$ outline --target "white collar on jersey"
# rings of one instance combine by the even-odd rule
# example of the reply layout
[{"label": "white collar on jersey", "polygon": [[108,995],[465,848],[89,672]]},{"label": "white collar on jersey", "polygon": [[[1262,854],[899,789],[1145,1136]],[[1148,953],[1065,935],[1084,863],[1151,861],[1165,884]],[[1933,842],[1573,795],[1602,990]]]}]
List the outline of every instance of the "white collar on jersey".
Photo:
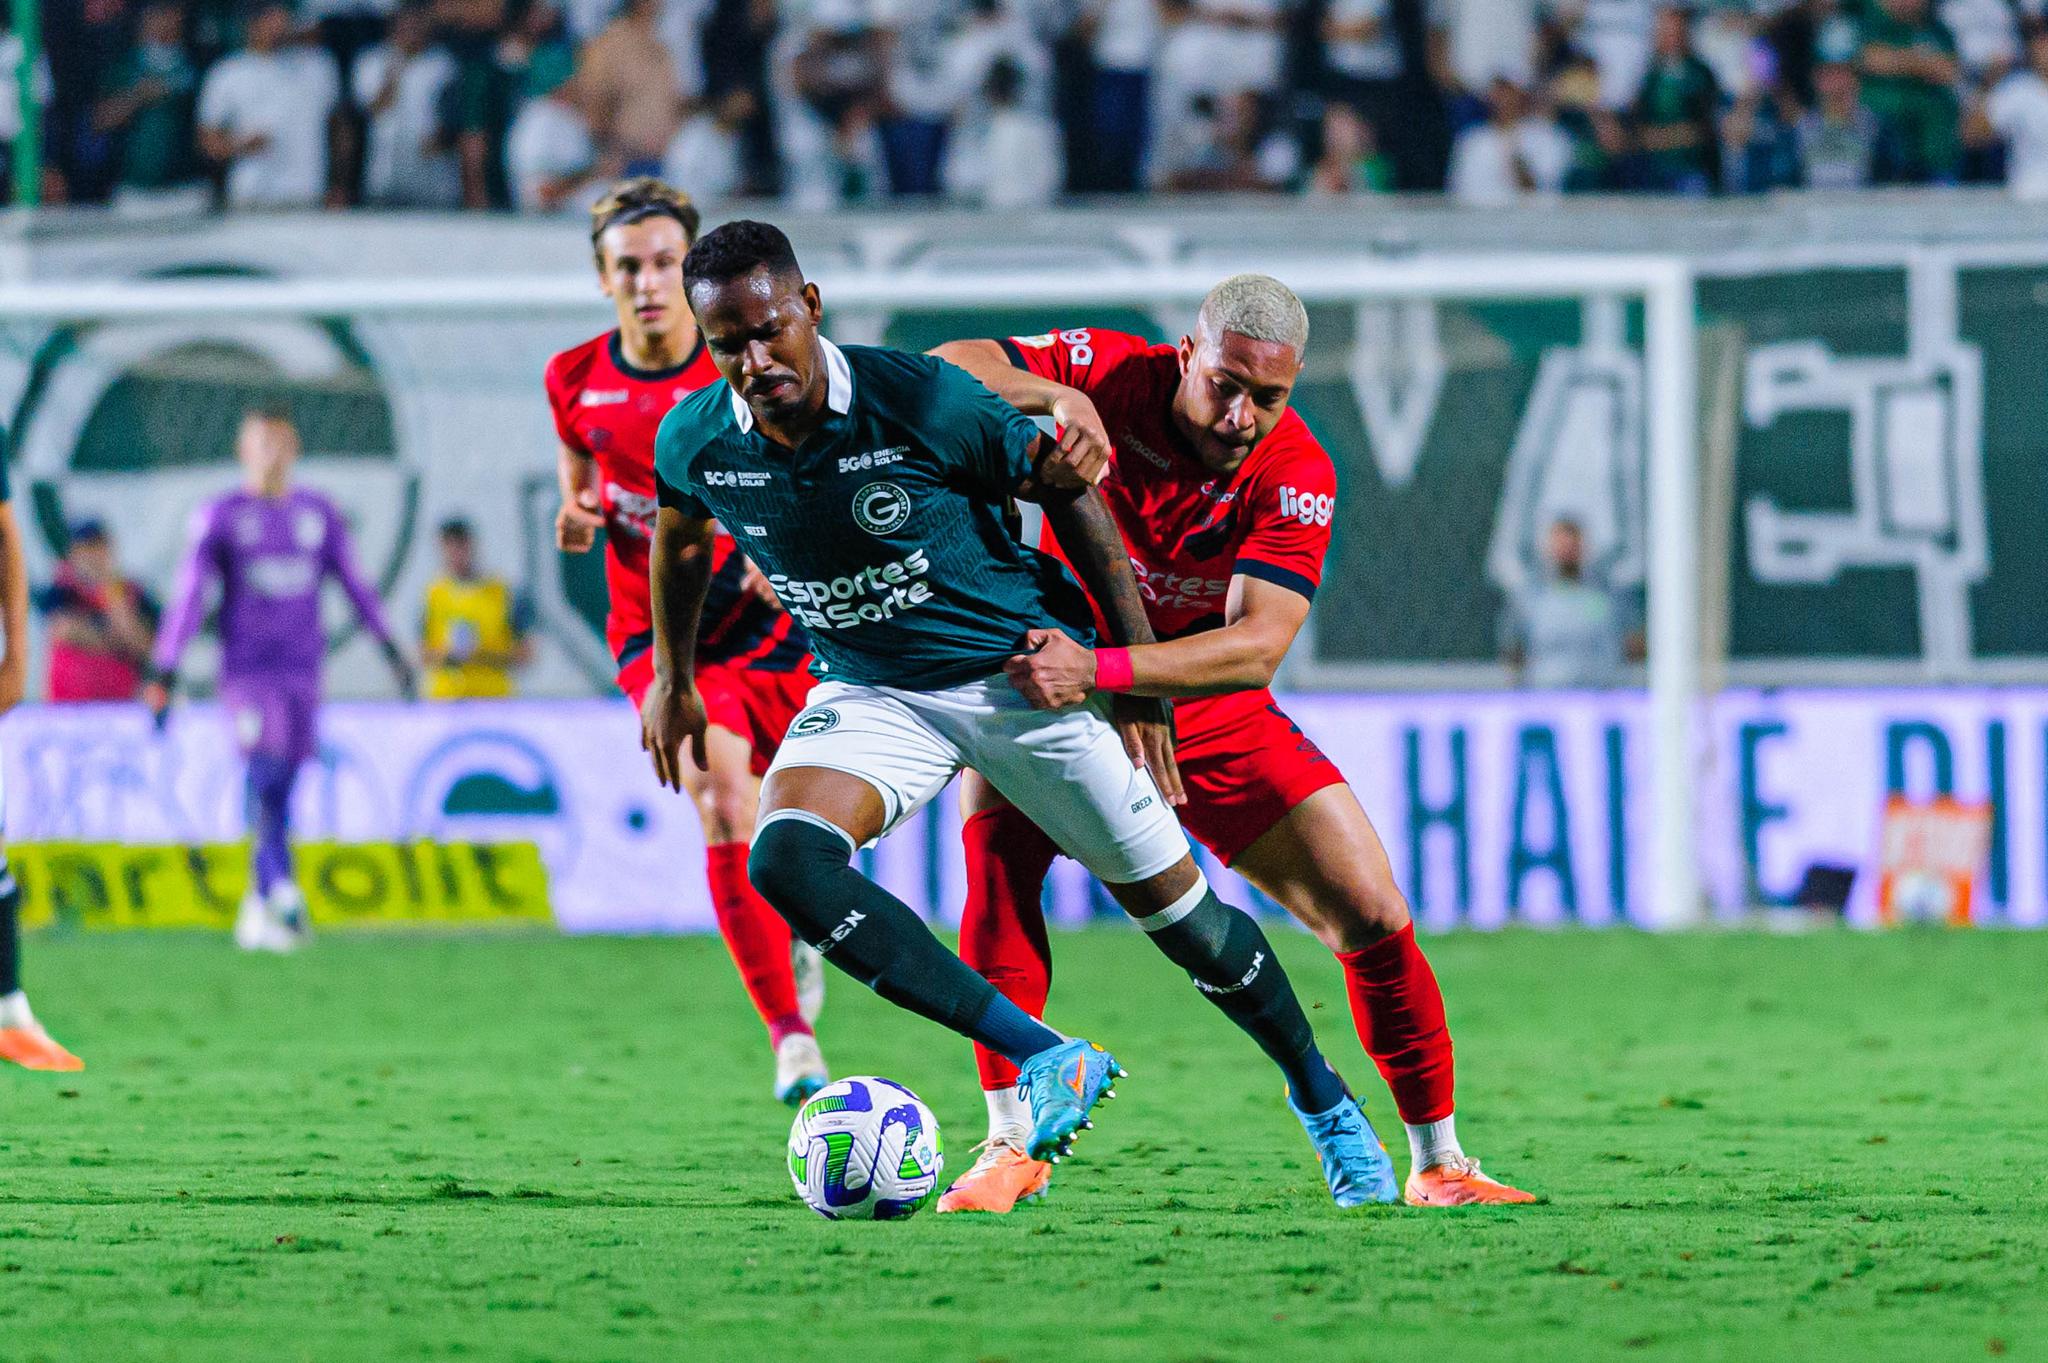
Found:
[{"label": "white collar on jersey", "polygon": [[[823,351],[827,376],[827,406],[831,411],[843,415],[850,413],[853,394],[853,381],[848,361],[842,350],[827,338],[820,336],[819,340]],[[754,425],[754,418],[751,410],[737,392],[733,391],[730,398],[736,423],[742,432],[752,432]]]}]

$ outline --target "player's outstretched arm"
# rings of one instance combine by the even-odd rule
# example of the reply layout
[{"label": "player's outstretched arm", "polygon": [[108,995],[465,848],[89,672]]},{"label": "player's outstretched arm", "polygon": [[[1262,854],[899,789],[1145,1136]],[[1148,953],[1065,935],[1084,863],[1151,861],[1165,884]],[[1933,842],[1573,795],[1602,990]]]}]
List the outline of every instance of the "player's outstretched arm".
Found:
[{"label": "player's outstretched arm", "polygon": [[340,581],[362,624],[378,641],[402,697],[410,701],[417,696],[417,678],[414,668],[390,627],[380,599],[357,565],[346,527],[337,513],[333,520],[324,550],[324,566],[327,573]]},{"label": "player's outstretched arm", "polygon": [[659,508],[650,553],[650,602],[653,626],[652,654],[655,672],[641,708],[643,749],[650,753],[658,780],[673,791],[682,792],[681,749],[686,741],[698,770],[709,770],[705,746],[706,715],[694,683],[694,652],[703,602],[711,579],[715,521],[686,514],[672,505]]},{"label": "player's outstretched arm", "polygon": [[0,715],[20,703],[26,694],[29,639],[28,626],[28,594],[24,556],[19,527],[11,502],[0,496],[0,637],[6,651],[0,658]]},{"label": "player's outstretched arm", "polygon": [[148,680],[143,687],[142,700],[160,728],[166,720],[181,655],[201,626],[208,584],[218,569],[221,549],[219,530],[208,508],[202,506],[193,517],[190,546],[177,571],[170,607],[158,632]]},{"label": "player's outstretched arm", "polygon": [[[1112,639],[1119,645],[1149,645],[1155,640],[1122,536],[1101,494],[1093,488],[1027,490],[1040,502],[1049,524],[1101,612]],[[1149,770],[1169,804],[1181,805],[1186,798],[1175,760],[1171,705],[1138,697],[1118,697],[1115,720],[1134,765]],[[1037,706],[1047,701],[1038,674],[1041,658],[1057,668],[1059,659],[1089,652],[1058,631],[1033,631],[1026,644],[1034,651],[1012,658],[1005,668],[1015,686]],[[1080,702],[1093,687],[1091,653],[1088,684],[1051,707]]]},{"label": "player's outstretched arm", "polygon": [[1026,415],[1048,417],[1060,427],[1057,444],[1040,467],[1041,480],[1049,485],[1078,487],[1099,484],[1110,467],[1111,447],[1103,422],[1091,399],[1080,390],[1014,366],[1001,343],[991,340],[966,340],[944,343],[927,353],[966,370],[1002,399]]}]

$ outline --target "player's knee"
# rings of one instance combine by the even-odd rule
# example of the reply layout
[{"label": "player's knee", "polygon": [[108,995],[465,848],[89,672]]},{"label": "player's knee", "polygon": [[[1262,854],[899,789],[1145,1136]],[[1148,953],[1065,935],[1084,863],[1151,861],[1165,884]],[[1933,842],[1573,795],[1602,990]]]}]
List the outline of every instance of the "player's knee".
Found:
[{"label": "player's knee", "polygon": [[1374,882],[1327,897],[1323,912],[1311,926],[1324,946],[1333,952],[1348,953],[1362,950],[1399,931],[1411,921],[1407,900],[1391,882]]},{"label": "player's knee", "polygon": [[755,791],[738,783],[712,782],[699,793],[696,800],[707,843],[716,844],[750,840],[757,798]]},{"label": "player's knee", "polygon": [[802,934],[807,919],[829,910],[832,875],[848,868],[852,851],[844,835],[804,819],[771,819],[756,831],[748,861],[749,879],[758,893]]}]

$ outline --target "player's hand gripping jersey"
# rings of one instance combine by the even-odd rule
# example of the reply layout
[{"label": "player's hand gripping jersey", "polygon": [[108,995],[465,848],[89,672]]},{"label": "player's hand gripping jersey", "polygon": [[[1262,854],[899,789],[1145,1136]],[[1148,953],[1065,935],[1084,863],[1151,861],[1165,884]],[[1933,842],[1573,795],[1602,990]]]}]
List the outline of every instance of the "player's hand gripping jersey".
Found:
[{"label": "player's hand gripping jersey", "polygon": [[[1332,462],[1298,414],[1291,409],[1230,477],[1216,475],[1186,449],[1171,417],[1180,375],[1176,348],[1111,330],[1072,329],[1001,342],[1015,366],[1087,393],[1100,413],[1114,451],[1111,475],[1101,487],[1124,536],[1155,633],[1162,641],[1222,626],[1230,581],[1236,573],[1271,582],[1312,598],[1321,580],[1337,490]],[[1039,547],[1066,559],[1048,530]]]},{"label": "player's hand gripping jersey", "polygon": [[[648,558],[657,506],[654,461],[656,432],[667,413],[691,393],[721,380],[701,342],[688,360],[671,370],[647,371],[629,365],[614,331],[554,356],[546,368],[546,388],[558,435],[568,447],[593,459],[599,468],[606,533],[607,643],[622,672],[645,655],[652,642]],[[702,615],[697,657],[701,665],[724,664],[753,670],[796,673],[808,663],[807,642],[789,616],[744,587],[746,564],[731,536],[720,533],[714,545],[714,574]]]}]

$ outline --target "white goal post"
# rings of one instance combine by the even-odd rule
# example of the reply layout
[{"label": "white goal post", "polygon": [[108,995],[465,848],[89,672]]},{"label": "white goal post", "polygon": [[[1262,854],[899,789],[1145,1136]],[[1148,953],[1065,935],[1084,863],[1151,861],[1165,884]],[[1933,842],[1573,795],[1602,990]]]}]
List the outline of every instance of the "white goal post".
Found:
[{"label": "white goal post", "polygon": [[[1695,808],[1701,737],[1700,473],[1698,447],[1696,318],[1693,269],[1676,255],[1488,253],[1363,257],[1270,264],[1309,304],[1417,300],[1641,299],[1644,321],[1648,689],[1651,776],[1650,897],[1645,921],[1657,927],[1690,926],[1704,917]],[[527,312],[604,314],[587,273],[446,278],[186,279],[107,284],[35,283],[0,286],[0,323],[146,319],[174,317],[485,316]],[[1165,268],[1051,268],[1003,270],[828,271],[816,276],[829,310],[840,312],[1069,306],[1193,307],[1224,272],[1220,267],[1184,265]]]}]

